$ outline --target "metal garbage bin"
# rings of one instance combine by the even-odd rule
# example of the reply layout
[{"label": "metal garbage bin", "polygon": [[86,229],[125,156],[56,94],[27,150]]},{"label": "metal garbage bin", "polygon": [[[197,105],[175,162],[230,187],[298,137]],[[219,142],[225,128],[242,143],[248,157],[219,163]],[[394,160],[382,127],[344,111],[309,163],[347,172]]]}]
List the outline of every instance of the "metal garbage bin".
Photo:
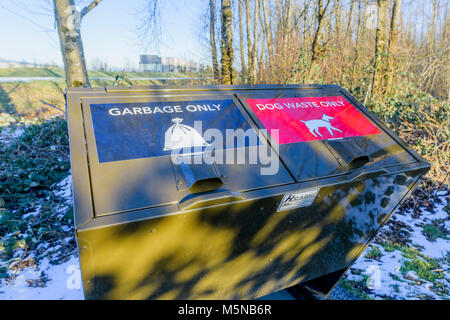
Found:
[{"label": "metal garbage bin", "polygon": [[[429,170],[429,164],[411,149],[344,90],[336,85],[259,85],[255,86],[161,86],[86,88],[69,89],[66,96],[70,137],[75,223],[85,297],[89,299],[252,299],[286,288],[303,284],[326,296],[424,174]],[[252,157],[261,153],[265,150],[264,162]]]}]

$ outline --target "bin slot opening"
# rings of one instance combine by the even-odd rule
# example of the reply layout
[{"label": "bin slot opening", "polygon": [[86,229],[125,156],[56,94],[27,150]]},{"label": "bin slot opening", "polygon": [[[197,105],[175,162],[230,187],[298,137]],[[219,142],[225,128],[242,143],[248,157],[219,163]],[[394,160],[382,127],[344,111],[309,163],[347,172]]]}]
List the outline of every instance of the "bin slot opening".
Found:
[{"label": "bin slot opening", "polygon": [[366,164],[370,162],[370,157],[366,155],[362,156],[359,156],[355,158],[348,163],[348,167],[352,169],[357,168],[363,167]]},{"label": "bin slot opening", "polygon": [[372,161],[371,157],[364,151],[354,142],[350,139],[342,139],[338,140],[328,140],[324,142],[328,148],[342,166],[347,169],[354,169],[362,167],[368,163]]},{"label": "bin slot opening", "polygon": [[220,169],[214,164],[208,164],[203,162],[200,155],[195,155],[191,156],[173,156],[169,158],[173,168],[176,181],[176,185],[179,192],[188,190],[192,193],[198,193],[211,191],[219,189],[225,182],[224,176]]},{"label": "bin slot opening", "polygon": [[219,178],[210,178],[208,179],[204,179],[198,180],[192,183],[188,188],[192,193],[196,193],[208,191],[215,190],[219,189],[223,184],[222,180]]},{"label": "bin slot opening", "polygon": [[220,189],[215,191],[189,195],[184,198],[179,202],[178,206],[180,210],[188,210],[202,207],[206,207],[214,205],[225,204],[234,201],[245,200],[245,197],[242,193],[230,190]]}]

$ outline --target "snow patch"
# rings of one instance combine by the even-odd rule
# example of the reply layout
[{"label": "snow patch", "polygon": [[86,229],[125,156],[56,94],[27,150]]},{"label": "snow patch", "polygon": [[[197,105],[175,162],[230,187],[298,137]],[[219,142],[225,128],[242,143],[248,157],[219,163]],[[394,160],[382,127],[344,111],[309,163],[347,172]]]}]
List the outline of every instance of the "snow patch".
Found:
[{"label": "snow patch", "polygon": [[[366,284],[371,290],[372,294],[375,299],[387,298],[392,299],[421,299],[426,298],[441,299],[445,298],[431,290],[433,283],[419,278],[415,272],[409,271],[404,275],[399,271],[406,259],[400,250],[395,250],[391,252],[386,251],[381,245],[371,243],[346,275],[346,279],[360,282],[363,278],[362,275],[369,277]],[[449,273],[449,267],[446,262],[446,258],[450,253],[450,240],[438,238],[432,242],[423,235],[422,231],[425,224],[429,224],[438,219],[449,219],[449,214],[444,209],[448,202],[445,197],[446,193],[437,193],[439,198],[436,202],[434,210],[431,211],[426,208],[421,208],[421,213],[418,218],[414,218],[410,209],[403,214],[394,214],[391,221],[401,221],[413,229],[410,233],[411,247],[415,247],[419,252],[425,256],[439,260],[441,266],[446,272],[447,279],[435,280],[442,283],[450,292],[448,279]],[[383,255],[377,259],[368,259],[364,256],[374,247],[377,247]],[[389,223],[384,228],[389,228]]]},{"label": "snow patch", "polygon": [[[73,257],[68,261],[58,265],[51,265],[47,260],[43,260],[38,268],[31,267],[24,269],[16,275],[16,276],[10,283],[1,283],[0,290],[0,300],[60,300],[64,299],[71,300],[83,300],[84,296],[81,285],[81,278],[79,268],[79,262],[77,257]],[[45,286],[41,287],[32,285],[39,279],[43,278],[43,274],[48,277],[48,281],[45,282]]]},{"label": "snow patch", "polygon": [[0,142],[7,143],[9,143],[10,140],[20,137],[23,133],[25,128],[24,126],[12,126],[12,127],[0,129]]}]

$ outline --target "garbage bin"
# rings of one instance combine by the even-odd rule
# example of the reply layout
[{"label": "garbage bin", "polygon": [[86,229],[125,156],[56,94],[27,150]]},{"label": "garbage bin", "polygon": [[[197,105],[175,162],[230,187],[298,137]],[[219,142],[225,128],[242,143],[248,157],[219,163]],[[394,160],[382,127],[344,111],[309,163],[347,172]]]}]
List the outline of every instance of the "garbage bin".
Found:
[{"label": "garbage bin", "polygon": [[260,85],[256,86],[161,86],[82,88],[69,89],[66,94],[70,138],[73,184],[75,225],[85,297],[89,299],[252,299],[286,288],[303,285],[325,295],[330,291],[429,168],[429,164],[405,144],[343,89],[335,85]]}]

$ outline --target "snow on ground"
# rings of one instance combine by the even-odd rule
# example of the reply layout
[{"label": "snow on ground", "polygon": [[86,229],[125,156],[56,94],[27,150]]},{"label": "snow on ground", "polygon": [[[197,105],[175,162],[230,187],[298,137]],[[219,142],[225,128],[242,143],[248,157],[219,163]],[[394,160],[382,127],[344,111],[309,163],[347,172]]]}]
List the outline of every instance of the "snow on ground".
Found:
[{"label": "snow on ground", "polygon": [[448,203],[443,193],[439,197],[439,192],[437,196],[441,199],[441,203],[436,204],[435,212],[431,212],[421,207],[421,214],[419,219],[415,219],[412,214],[398,214],[393,218],[410,226],[413,230],[411,233],[411,237],[415,245],[422,247],[421,251],[429,257],[439,259],[444,257],[450,252],[450,239],[444,240],[446,239],[438,238],[432,242],[428,240],[422,231],[423,231],[422,225],[432,224],[435,220],[446,220],[446,231],[448,235],[450,228],[449,212],[445,212],[444,208]]},{"label": "snow on ground", "polygon": [[[434,209],[422,208],[419,216],[412,217],[411,211],[397,212],[393,215],[392,222],[382,228],[380,234],[389,229],[392,223],[404,223],[409,231],[410,242],[403,247],[390,247],[376,241],[371,244],[346,274],[344,281],[363,288],[367,298],[378,299],[449,299],[450,283],[449,264],[450,250],[448,200],[448,191],[436,193],[437,200]],[[78,258],[75,253],[63,263],[55,265],[50,264],[47,259],[17,269],[17,273],[7,280],[0,280],[0,299],[84,299],[81,287],[81,277]],[[411,270],[405,270],[405,263],[414,259],[433,259],[438,265],[435,270],[428,270],[431,274],[435,273],[440,276],[431,281],[424,279]],[[423,227],[437,222],[445,228],[445,239],[439,237],[433,241],[423,234]],[[66,203],[71,203],[71,175],[57,185],[59,189],[54,193],[66,199]],[[267,300],[289,300],[293,298],[285,289],[261,298]],[[62,240],[69,242],[73,240],[73,226],[67,226],[68,237]],[[340,290],[340,294],[330,297],[334,299],[339,299],[345,291],[340,284],[335,291]],[[43,243],[40,247],[51,250],[56,248]],[[375,258],[369,256],[374,252],[375,248],[379,251]],[[39,212],[39,208],[27,215],[33,216]],[[349,297],[358,296],[353,291]]]},{"label": "snow on ground", "polygon": [[67,262],[57,265],[52,265],[46,260],[42,261],[38,267],[31,267],[24,269],[19,273],[15,277],[11,282],[3,283],[0,286],[0,300],[37,300],[41,299],[48,300],[60,300],[64,299],[75,300],[80,300],[85,298],[81,286],[81,278],[78,258],[74,256]]},{"label": "snow on ground", "polygon": [[13,127],[4,128],[0,128],[0,142],[2,142],[6,143],[11,140],[20,136],[21,136],[24,131],[24,126],[11,126]]},{"label": "snow on ground", "polygon": [[[440,192],[435,195],[439,198],[433,211],[421,207],[419,217],[414,217],[410,209],[402,213],[398,212],[394,214],[389,224],[383,227],[380,234],[389,229],[392,224],[397,222],[404,223],[409,231],[409,243],[401,247],[390,246],[383,243],[374,242],[370,245],[346,274],[346,279],[354,283],[359,283],[367,287],[366,293],[370,299],[450,299],[450,276],[449,267],[450,249],[448,199],[448,192]],[[443,225],[445,229],[444,238],[431,239],[424,236],[424,225]]]}]

